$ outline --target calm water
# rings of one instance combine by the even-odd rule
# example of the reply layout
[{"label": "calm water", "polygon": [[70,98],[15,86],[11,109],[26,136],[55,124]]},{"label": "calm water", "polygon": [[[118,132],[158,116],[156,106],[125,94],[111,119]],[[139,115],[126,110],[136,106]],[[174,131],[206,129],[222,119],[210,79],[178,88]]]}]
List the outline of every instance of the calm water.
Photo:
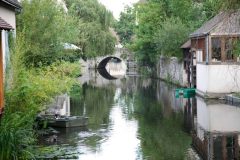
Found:
[{"label": "calm water", "polygon": [[[199,156],[205,159],[237,159],[239,156],[239,144],[240,122],[240,111],[238,107],[231,106],[218,101],[205,101],[201,98],[183,99],[176,99],[174,93],[175,87],[158,80],[146,79],[138,77],[127,77],[120,80],[109,81],[102,78],[94,73],[89,73],[86,80],[83,76],[79,80],[84,84],[81,89],[75,88],[75,94],[71,98],[71,115],[84,115],[89,117],[89,125],[85,128],[56,129],[60,131],[57,142],[53,144],[45,142],[44,145],[57,145],[63,148],[67,148],[66,152],[76,155],[81,160],[172,160],[199,159]],[[92,79],[88,76],[92,74]]]}]

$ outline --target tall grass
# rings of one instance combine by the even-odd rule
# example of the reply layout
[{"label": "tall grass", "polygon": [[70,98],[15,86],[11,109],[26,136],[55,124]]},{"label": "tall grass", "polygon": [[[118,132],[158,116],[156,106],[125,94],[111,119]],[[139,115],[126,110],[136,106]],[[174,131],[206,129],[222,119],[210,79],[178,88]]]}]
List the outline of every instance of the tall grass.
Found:
[{"label": "tall grass", "polygon": [[35,139],[34,133],[32,127],[34,117],[32,113],[25,114],[20,112],[12,113],[11,113],[7,111],[4,115],[2,121],[1,119],[0,128],[0,158],[1,160],[20,159],[24,159],[27,157],[32,157],[31,153],[27,151],[27,147],[28,145],[33,143]]}]

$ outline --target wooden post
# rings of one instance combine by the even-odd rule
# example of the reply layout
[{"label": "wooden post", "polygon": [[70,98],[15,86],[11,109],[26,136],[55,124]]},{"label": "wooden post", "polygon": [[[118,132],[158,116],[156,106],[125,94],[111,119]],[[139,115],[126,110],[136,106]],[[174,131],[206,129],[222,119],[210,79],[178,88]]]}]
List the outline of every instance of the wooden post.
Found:
[{"label": "wooden post", "polygon": [[225,39],[223,36],[221,39],[221,60],[222,62],[226,61],[226,54],[225,43]]},{"label": "wooden post", "polygon": [[[238,38],[234,38],[232,42],[233,50],[235,48],[234,43],[237,42],[235,43],[240,43],[239,39]],[[239,55],[233,54],[233,58],[234,62],[237,62],[238,56]]]},{"label": "wooden post", "polygon": [[239,158],[239,148],[238,135],[234,135],[234,158]]},{"label": "wooden post", "polygon": [[4,94],[3,79],[3,58],[2,43],[2,30],[0,30],[0,118],[1,116],[3,111],[4,103]]},{"label": "wooden post", "polygon": [[227,152],[227,138],[224,134],[221,138],[222,140],[222,147],[221,145],[222,151],[222,156],[223,160],[227,160],[228,157]]},{"label": "wooden post", "polygon": [[209,44],[208,48],[209,46],[209,63],[213,62],[212,61],[212,39],[211,35],[207,36],[210,37],[208,39],[209,41],[208,46]]}]

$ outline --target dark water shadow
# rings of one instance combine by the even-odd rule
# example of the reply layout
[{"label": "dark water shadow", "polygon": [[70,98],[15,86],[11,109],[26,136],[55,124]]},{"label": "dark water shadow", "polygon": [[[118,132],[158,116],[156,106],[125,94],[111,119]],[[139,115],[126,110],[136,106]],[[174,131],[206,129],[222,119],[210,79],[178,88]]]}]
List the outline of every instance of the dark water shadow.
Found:
[{"label": "dark water shadow", "polygon": [[110,75],[108,71],[107,73],[107,70],[104,68],[99,68],[97,69],[100,75],[106,79],[111,80],[116,80],[117,78]]}]

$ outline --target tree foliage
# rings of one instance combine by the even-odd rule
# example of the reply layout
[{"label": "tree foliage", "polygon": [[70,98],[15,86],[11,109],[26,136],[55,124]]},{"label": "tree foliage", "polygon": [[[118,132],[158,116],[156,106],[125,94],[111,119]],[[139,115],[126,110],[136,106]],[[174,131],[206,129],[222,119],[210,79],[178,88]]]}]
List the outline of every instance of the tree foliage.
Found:
[{"label": "tree foliage", "polygon": [[115,29],[117,33],[118,34],[120,39],[120,43],[124,45],[131,44],[133,38],[135,25],[136,25],[136,13],[134,9],[128,6],[127,6],[124,11],[120,13],[120,17],[119,21],[116,21],[115,25]]},{"label": "tree foliage", "polygon": [[73,43],[77,41],[78,30],[76,29],[77,21],[72,17],[65,13],[62,6],[61,6],[54,0],[30,0],[23,0],[21,3],[23,8],[22,13],[17,16],[17,32],[22,33],[25,38],[26,43],[24,54],[24,63],[28,66],[35,66],[48,65],[57,60],[63,58],[63,43],[67,42],[69,43]]},{"label": "tree foliage", "polygon": [[[128,35],[135,38],[128,39],[128,43],[131,44],[130,48],[135,51],[137,59],[144,64],[152,66],[155,65],[157,58],[160,54],[167,56],[174,56],[181,57],[182,53],[181,52],[180,47],[187,39],[189,34],[202,25],[203,23],[211,18],[221,11],[224,10],[232,10],[240,8],[240,0],[228,0],[230,1],[222,0],[147,0],[146,2],[142,2],[135,4],[132,12],[125,12],[121,14],[120,20],[117,26],[117,29],[120,28],[124,31],[132,31],[134,32]],[[129,16],[130,18],[133,11],[136,16],[137,25],[132,26],[133,22],[129,20]],[[123,38],[124,32],[118,32],[119,36]],[[127,24],[126,26],[125,21]]]},{"label": "tree foliage", "polygon": [[137,16],[137,22],[138,24],[135,32],[136,34],[136,38],[133,43],[132,49],[136,52],[136,57],[145,65],[149,65],[151,66],[155,64],[156,60],[156,53],[155,55],[156,46],[153,42],[153,38],[155,33],[158,28],[161,28],[161,24],[165,17],[166,17],[166,13],[164,11],[165,9],[163,3],[161,3],[153,1],[146,4],[137,4],[135,8],[136,8]]},{"label": "tree foliage", "polygon": [[182,52],[179,47],[180,46],[181,46],[183,42],[187,39],[189,34],[189,30],[184,23],[183,25],[182,21],[178,18],[169,18],[164,21],[160,30],[158,30],[154,37],[154,42],[156,45],[156,52],[162,55],[169,56],[181,57],[180,56]]},{"label": "tree foliage", "polygon": [[113,17],[111,12],[110,12],[102,5],[96,0],[66,0],[67,5],[69,9],[69,13],[73,16],[78,18],[78,27],[77,27],[80,33],[78,36],[79,39],[78,43],[79,45],[82,49],[85,56],[90,57],[102,56],[103,55],[112,54],[114,50],[115,44],[115,39],[110,32],[109,28],[111,27],[113,21]]},{"label": "tree foliage", "polygon": [[76,84],[76,78],[80,73],[80,63],[61,62],[63,61],[56,62],[48,66],[33,68],[26,67],[24,58],[27,44],[23,33],[19,33],[16,39],[16,43],[11,50],[11,71],[5,75],[5,83],[8,87],[5,88],[5,110],[2,118],[0,121],[0,159],[34,159],[35,155],[30,153],[32,144],[36,141],[34,127],[36,115],[41,111],[45,109],[46,105],[50,103],[52,99],[57,95],[68,92],[73,85]]}]

